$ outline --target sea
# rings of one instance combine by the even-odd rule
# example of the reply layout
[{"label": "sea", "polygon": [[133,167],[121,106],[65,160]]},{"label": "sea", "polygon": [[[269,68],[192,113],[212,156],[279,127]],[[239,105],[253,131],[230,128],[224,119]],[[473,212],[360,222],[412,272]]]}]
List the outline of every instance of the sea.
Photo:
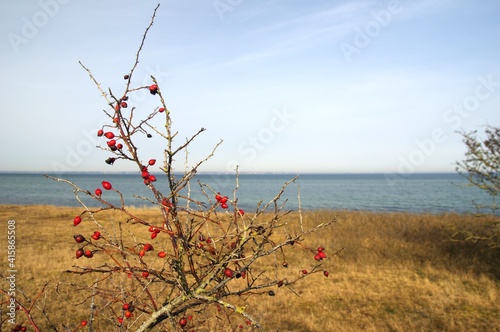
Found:
[{"label": "sea", "polygon": [[[286,210],[313,210],[318,209],[341,210],[358,210],[386,212],[438,213],[477,213],[476,204],[485,205],[491,204],[492,199],[486,192],[469,185],[465,178],[455,173],[391,174],[301,174],[289,174],[232,174],[213,173],[209,174],[197,174],[190,182],[190,186],[180,193],[200,202],[208,202],[209,198],[213,200],[212,192],[218,192],[231,198],[237,197],[238,207],[250,212],[270,202],[282,189],[289,182],[278,202]],[[0,173],[0,204],[74,206],[79,206],[72,184],[45,177],[42,173]],[[72,183],[79,188],[92,192],[101,185],[101,181],[108,181],[120,192],[127,206],[147,207],[152,205],[153,194],[144,184],[139,174],[119,173],[67,173],[62,175],[47,174]],[[157,174],[156,188],[166,194],[167,190],[167,180],[165,174]],[[104,190],[103,198],[120,205],[121,197],[117,192]],[[83,191],[77,195],[88,206],[98,206],[101,204],[89,198]]]}]

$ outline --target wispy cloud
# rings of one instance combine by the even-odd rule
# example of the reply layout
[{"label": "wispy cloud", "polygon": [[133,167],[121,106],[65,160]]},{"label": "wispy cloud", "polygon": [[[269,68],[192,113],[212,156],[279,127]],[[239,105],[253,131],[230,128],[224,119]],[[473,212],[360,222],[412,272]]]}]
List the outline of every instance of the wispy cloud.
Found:
[{"label": "wispy cloud", "polygon": [[459,1],[453,2],[449,0],[436,1],[434,0],[421,0],[419,1],[405,1],[401,3],[402,10],[401,15],[398,15],[398,18],[403,20],[418,17],[435,14],[435,13],[450,9],[450,6],[456,5]]},{"label": "wispy cloud", "polygon": [[[288,54],[292,54],[319,47],[333,45],[354,34],[355,29],[364,26],[369,20],[373,20],[372,13],[385,8],[375,1],[362,1],[360,2],[347,2],[332,6],[320,8],[314,8],[309,12],[302,12],[295,15],[289,13],[287,19],[279,20],[267,25],[253,28],[245,32],[247,38],[254,40],[260,40],[258,48],[252,47],[250,52],[245,52],[243,48],[241,54],[225,62],[226,66],[246,65],[250,63]],[[394,20],[403,20],[428,15],[432,15],[448,8],[452,3],[448,0],[438,2],[431,0],[422,0],[420,1],[400,1],[401,14],[394,16]],[[266,7],[261,6],[258,11],[262,16],[262,11],[278,10],[271,5]]]},{"label": "wispy cloud", "polygon": [[331,44],[338,40],[352,31],[353,27],[360,20],[357,18],[357,12],[366,10],[367,5],[364,1],[359,3],[350,3],[319,9],[311,13],[303,13],[289,19],[280,21],[265,26],[253,28],[245,33],[247,37],[254,40],[260,40],[260,49],[253,47],[251,52],[240,54],[224,64],[230,66],[241,65],[287,54],[291,54],[327,44]]},{"label": "wispy cloud", "polygon": [[250,35],[260,35],[272,33],[276,31],[280,32],[306,26],[314,27],[321,26],[326,24],[330,25],[334,22],[343,21],[347,19],[351,19],[360,11],[366,8],[366,2],[360,2],[358,3],[350,3],[337,6],[332,6],[325,9],[320,9],[312,13],[308,13],[287,20],[275,22],[275,23],[262,27],[255,28],[247,33]]}]

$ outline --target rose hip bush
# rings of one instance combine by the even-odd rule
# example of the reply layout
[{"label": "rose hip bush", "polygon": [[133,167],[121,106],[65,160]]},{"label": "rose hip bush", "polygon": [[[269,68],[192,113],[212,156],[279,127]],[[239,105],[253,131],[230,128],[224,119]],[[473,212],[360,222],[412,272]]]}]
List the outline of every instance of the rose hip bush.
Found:
[{"label": "rose hip bush", "polygon": [[[314,276],[324,278],[330,275],[324,265],[336,252],[316,244],[311,248],[307,247],[304,240],[318,230],[331,226],[335,220],[305,230],[301,222],[301,215],[285,211],[281,196],[293,179],[278,188],[276,196],[266,204],[258,203],[254,212],[245,211],[238,206],[238,173],[235,169],[235,190],[231,193],[221,192],[207,184],[194,181],[198,168],[212,156],[220,142],[208,153],[206,158],[191,165],[187,161],[188,147],[205,129],[201,129],[180,143],[172,127],[171,112],[167,106],[160,86],[154,76],[148,86],[133,86],[135,70],[148,32],[154,22],[157,6],[144,34],[131,70],[124,76],[124,88],[120,94],[103,90],[89,69],[82,65],[107,102],[105,113],[110,121],[95,133],[104,141],[100,148],[106,152],[105,162],[110,165],[126,162],[134,164],[139,178],[151,193],[150,197],[141,197],[157,211],[155,220],[145,219],[130,211],[127,198],[120,191],[120,184],[104,179],[93,188],[82,188],[68,180],[46,176],[72,186],[75,197],[82,206],[82,212],[67,222],[68,236],[74,238],[74,247],[64,249],[73,250],[76,264],[70,272],[79,275],[95,275],[95,282],[75,286],[80,294],[82,310],[88,310],[87,320],[75,321],[72,330],[134,331],[228,331],[236,329],[263,329],[266,322],[260,322],[247,301],[252,296],[275,296],[278,288],[293,290],[294,284]],[[138,143],[143,138],[159,139],[164,158],[161,163],[149,156],[143,155]],[[138,119],[139,110],[144,114],[140,104],[134,105],[132,94],[146,91],[149,98],[156,100],[157,106]],[[101,216],[107,211],[116,211],[124,215],[128,222],[115,223]],[[311,263],[307,266],[294,266],[287,258],[305,254]],[[79,231],[83,223],[95,225],[95,230],[89,234]],[[175,159],[187,160],[182,171],[173,168]],[[164,119],[164,126],[160,129],[153,125],[152,120],[160,116]],[[26,319],[25,324],[39,330],[34,320]],[[190,193],[196,190],[203,199],[196,201]],[[61,328],[51,321],[52,330]],[[120,203],[113,203],[111,198],[118,198]],[[286,222],[282,219],[290,213]],[[306,243],[315,243],[313,238]],[[29,310],[24,310],[30,318]]]}]

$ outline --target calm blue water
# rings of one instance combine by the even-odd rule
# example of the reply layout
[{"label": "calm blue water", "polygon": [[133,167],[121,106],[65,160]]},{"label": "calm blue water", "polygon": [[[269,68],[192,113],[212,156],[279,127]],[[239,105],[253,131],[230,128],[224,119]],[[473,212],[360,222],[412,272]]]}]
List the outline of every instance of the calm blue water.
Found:
[{"label": "calm blue water", "polygon": [[[287,188],[282,200],[287,199],[286,209],[298,209],[298,191],[300,187],[302,209],[337,209],[386,211],[430,212],[434,213],[449,212],[475,212],[473,201],[486,204],[491,202],[490,196],[475,187],[466,187],[467,181],[457,174],[415,174],[402,176],[397,174],[305,174]],[[64,206],[78,206],[70,185],[45,178],[40,174],[0,174],[0,204],[46,204]],[[237,194],[239,206],[246,210],[254,210],[261,199],[266,204],[278,193],[284,183],[292,179],[295,175],[285,174],[241,174],[239,178],[239,187]],[[131,174],[67,174],[62,177],[73,182],[83,189],[93,191],[105,180],[110,182],[124,194],[126,205],[143,206],[151,204],[146,201],[133,197],[133,193],[152,199],[152,195],[144,185],[139,175]],[[209,174],[197,175],[196,180],[209,185],[217,191],[231,198],[235,183],[235,175]],[[206,201],[199,188],[197,181],[192,181],[192,198]],[[157,188],[166,192],[166,179],[159,173],[156,184]],[[103,196],[118,204],[117,193],[105,191]],[[89,199],[84,201],[89,204],[94,205]]]}]

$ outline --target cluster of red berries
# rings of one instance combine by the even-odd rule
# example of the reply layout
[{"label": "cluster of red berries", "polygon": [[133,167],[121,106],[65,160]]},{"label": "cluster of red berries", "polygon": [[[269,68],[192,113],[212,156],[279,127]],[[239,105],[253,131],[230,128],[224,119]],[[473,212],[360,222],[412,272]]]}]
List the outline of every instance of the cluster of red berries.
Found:
[{"label": "cluster of red berries", "polygon": [[123,144],[119,143],[117,143],[116,138],[117,138],[114,133],[110,131],[106,132],[105,132],[101,129],[99,129],[97,133],[97,136],[100,137],[104,136],[108,139],[107,144],[108,146],[112,151],[121,150],[123,149]]},{"label": "cluster of red berries", "polygon": [[[123,312],[123,316],[126,318],[131,318],[133,315],[134,310],[135,312],[135,306],[131,303],[124,303],[122,307]],[[122,322],[123,324],[123,318],[119,317],[118,319],[121,325]]]},{"label": "cluster of red berries", "polygon": [[[73,237],[77,243],[81,243],[86,241],[85,237],[83,235],[77,234],[79,235],[74,235]],[[98,240],[101,238],[101,233],[99,231],[95,231],[91,237],[93,239],[97,241]]]},{"label": "cluster of red berries", "polygon": [[[124,148],[122,143],[117,143],[116,137],[114,133],[110,131],[106,132],[105,133],[103,129],[99,129],[96,136],[100,137],[104,136],[108,139],[107,144],[111,151],[120,151]],[[118,101],[114,108],[116,112],[112,121],[117,124],[120,122],[120,116],[119,112],[121,108],[127,108],[128,106],[127,101],[129,97],[125,95]],[[149,88],[150,93],[153,95],[157,94],[158,90],[158,84],[152,84]],[[106,163],[112,165],[117,159],[112,157],[105,160]],[[148,184],[151,182],[156,181],[151,179],[145,179],[145,183]],[[129,80],[130,76],[125,74],[124,79]],[[159,108],[159,112],[164,112],[165,108]],[[149,139],[152,135],[148,133],[147,136]]]},{"label": "cluster of red berries", "polygon": [[139,252],[139,256],[142,258],[145,254],[145,253],[149,251],[153,251],[154,249],[152,245],[148,243],[147,243],[143,245],[143,250],[142,248]]},{"label": "cluster of red berries", "polygon": [[[148,243],[144,244],[142,249],[139,251],[139,255],[141,258],[145,256],[146,252],[153,251],[154,249],[152,245]],[[166,253],[165,251],[161,251],[157,253],[158,257],[162,258],[166,257]],[[156,230],[159,232],[159,229],[152,226],[150,227],[153,229],[153,233],[151,233],[157,235]]]},{"label": "cluster of red berries", "polygon": [[160,228],[154,226],[150,226],[148,230],[151,234],[151,239],[155,239],[160,232],[161,232]]},{"label": "cluster of red berries", "polygon": [[[105,190],[111,190],[112,188],[112,186],[110,182],[106,181],[102,181],[102,185]],[[101,196],[103,192],[101,188],[96,188],[94,192],[96,196],[100,197]]]},{"label": "cluster of red berries", "polygon": [[86,249],[88,250],[84,250],[84,248],[78,248],[76,252],[76,258],[79,259],[80,257],[85,256],[87,258],[92,258],[94,253],[93,251]]},{"label": "cluster of red berries", "polygon": [[[314,259],[317,261],[319,261],[326,258],[327,256],[324,251],[325,249],[322,247],[318,247],[317,249],[317,253],[315,254]],[[323,273],[325,277],[327,277],[329,276],[329,272],[325,270],[324,269]]]},{"label": "cluster of red berries", "polygon": [[[76,258],[78,259],[83,256],[87,258],[92,258],[94,253],[94,252],[90,250],[86,249],[85,251],[83,247],[76,250]],[[74,240],[78,243],[88,242],[83,235],[79,234],[73,236]],[[95,231],[91,236],[91,238],[97,241],[101,238],[101,234],[99,231]],[[80,216],[76,216],[74,219],[74,226],[78,225],[81,221],[82,220]]]},{"label": "cluster of red berries", "polygon": [[155,165],[156,161],[155,159],[150,159],[147,166],[145,165],[142,166],[141,171],[141,176],[144,180],[144,184],[148,186],[151,182],[155,182],[157,180],[155,176],[149,173],[148,168],[148,166],[152,166]]},{"label": "cluster of red berries", "polygon": [[211,245],[213,241],[212,240],[211,238],[207,238],[202,234],[200,233],[198,237],[198,240],[201,242],[198,242],[197,247],[201,249],[205,247],[204,246],[203,242],[204,242],[210,245],[208,249],[203,249],[206,250],[211,254],[214,255],[218,254],[217,253],[217,251],[215,247]]},{"label": "cluster of red berries", "polygon": [[126,101],[128,100],[128,96],[123,96],[121,99],[121,100],[120,104],[121,108],[127,108],[128,106],[127,102]]},{"label": "cluster of red berries", "polygon": [[[76,250],[76,258],[78,259],[83,256],[87,258],[92,258],[94,253],[94,252],[90,250],[86,250],[82,247]],[[88,242],[83,235],[79,234],[73,236],[74,240],[78,243]],[[94,231],[94,232],[91,236],[92,239],[96,241],[100,239],[102,234],[98,231]]]},{"label": "cluster of red berries", "polygon": [[[127,108],[128,106],[127,102],[126,101],[128,100],[128,96],[124,95],[120,100],[115,106],[115,111],[119,111],[121,107],[122,108]],[[118,122],[115,120],[118,119],[116,118],[115,117],[114,122]]]},{"label": "cluster of red berries", "polygon": [[[229,201],[228,196],[223,196],[218,192],[215,196],[216,201],[217,201],[221,208],[226,209],[228,209],[229,205],[228,204]],[[245,213],[246,212],[242,209],[239,209],[238,212],[242,217]]]},{"label": "cluster of red berries", "polygon": [[[321,260],[326,258],[327,256],[325,252],[323,251],[326,250],[322,247],[318,247],[315,254],[314,259],[317,261],[321,261]],[[305,269],[304,269],[299,272],[303,275],[307,275],[309,272]],[[324,269],[323,274],[326,278],[327,277],[329,276],[329,272],[325,270]]]},{"label": "cluster of red berries", "polygon": [[327,257],[324,251],[324,248],[322,247],[318,247],[317,249],[317,253],[315,254],[314,259],[317,261],[319,261],[326,258]]},{"label": "cluster of red berries", "polygon": [[227,196],[223,196],[219,193],[218,192],[215,196],[215,198],[219,204],[220,204],[221,208],[226,209],[228,208],[228,203],[227,205],[228,199],[228,197]]}]

